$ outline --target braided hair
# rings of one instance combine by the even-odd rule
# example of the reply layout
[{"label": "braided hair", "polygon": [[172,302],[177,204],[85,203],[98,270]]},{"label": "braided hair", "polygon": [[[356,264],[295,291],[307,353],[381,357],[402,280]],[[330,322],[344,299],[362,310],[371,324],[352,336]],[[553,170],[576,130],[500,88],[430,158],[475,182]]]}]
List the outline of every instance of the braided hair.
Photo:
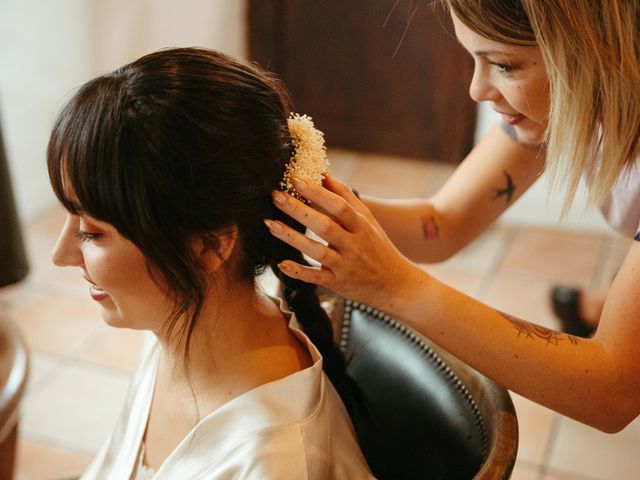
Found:
[{"label": "braided hair", "polygon": [[[320,304],[315,285],[287,276],[277,266],[282,260],[289,259],[303,265],[307,265],[306,261],[298,250],[283,242],[277,241],[275,254],[270,262],[270,266],[272,270],[283,284],[283,295],[290,308],[295,314],[302,328],[323,355],[323,369],[334,385],[340,391],[344,383],[345,359],[334,341],[332,325],[327,313]],[[283,213],[279,209],[275,209],[275,218],[300,232],[304,232],[305,227]]]}]

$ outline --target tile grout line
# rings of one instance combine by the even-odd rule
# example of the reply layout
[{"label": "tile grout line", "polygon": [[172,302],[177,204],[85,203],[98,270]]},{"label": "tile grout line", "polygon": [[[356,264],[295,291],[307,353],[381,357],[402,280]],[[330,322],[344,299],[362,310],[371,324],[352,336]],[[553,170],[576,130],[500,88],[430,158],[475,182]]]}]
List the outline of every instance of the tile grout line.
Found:
[{"label": "tile grout line", "polygon": [[538,474],[538,480],[544,480],[548,473],[549,473],[550,465],[549,465],[556,442],[558,432],[562,422],[562,417],[559,413],[554,413],[552,424],[548,438],[547,444],[543,455]]},{"label": "tile grout line", "polygon": [[484,302],[488,294],[492,281],[495,277],[508,251],[522,227],[511,225],[506,225],[506,231],[502,240],[501,241],[502,245],[497,250],[489,267],[482,275],[475,296],[478,300]]},{"label": "tile grout line", "polygon": [[25,428],[20,428],[20,437],[21,439],[45,445],[54,448],[67,451],[72,453],[76,453],[95,457],[98,452],[91,450],[84,450],[80,449],[75,445],[70,444],[59,438],[53,437],[49,435],[31,431]]},{"label": "tile grout line", "polygon": [[609,247],[609,238],[605,235],[600,235],[600,244],[598,250],[598,256],[593,273],[588,284],[589,288],[595,288],[602,284],[606,264],[611,257],[611,250]]},{"label": "tile grout line", "polygon": [[[81,351],[78,353],[58,354],[42,350],[32,350],[37,354],[55,358],[50,361],[55,364],[47,373],[28,387],[25,397],[32,396],[48,386],[52,382],[71,369],[76,368],[96,370],[107,375],[111,375],[127,377],[130,381],[134,374],[133,370],[126,370],[94,361],[85,359],[80,357]],[[88,336],[92,338],[96,336],[95,332]],[[84,339],[79,345],[85,343],[88,339]],[[72,350],[76,353],[77,347]]]}]

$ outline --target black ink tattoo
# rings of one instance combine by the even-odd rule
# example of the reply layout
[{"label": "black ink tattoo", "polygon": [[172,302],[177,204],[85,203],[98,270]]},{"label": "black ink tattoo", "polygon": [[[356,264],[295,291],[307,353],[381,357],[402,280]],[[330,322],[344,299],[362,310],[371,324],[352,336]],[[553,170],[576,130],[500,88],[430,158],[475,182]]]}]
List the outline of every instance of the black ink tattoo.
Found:
[{"label": "black ink tattoo", "polygon": [[422,217],[422,225],[423,235],[425,239],[438,238],[439,234],[439,226],[436,221],[434,216],[430,215],[426,215]]},{"label": "black ink tattoo", "polygon": [[514,194],[516,187],[511,176],[505,171],[503,171],[504,176],[505,174],[507,184],[504,188],[498,189],[494,189],[495,191],[494,200],[504,195],[506,198],[506,204],[510,203]]},{"label": "black ink tattoo", "polygon": [[574,345],[577,345],[579,342],[579,338],[575,336],[568,334],[567,333],[567,337],[570,343]]},{"label": "black ink tattoo", "polygon": [[546,341],[546,344],[556,345],[565,338],[573,345],[577,345],[579,342],[579,338],[572,335],[565,335],[560,332],[554,331],[545,327],[527,322],[502,312],[498,311],[498,313],[511,323],[516,328],[518,337],[523,336],[524,338],[539,339]]}]

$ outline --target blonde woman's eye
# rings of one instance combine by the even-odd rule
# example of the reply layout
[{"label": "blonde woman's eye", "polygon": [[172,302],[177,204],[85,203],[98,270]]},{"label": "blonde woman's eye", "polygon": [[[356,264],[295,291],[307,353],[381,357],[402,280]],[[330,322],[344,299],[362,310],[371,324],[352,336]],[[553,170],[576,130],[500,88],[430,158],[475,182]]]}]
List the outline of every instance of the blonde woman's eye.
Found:
[{"label": "blonde woman's eye", "polygon": [[508,73],[512,72],[517,69],[516,68],[515,66],[508,64],[504,64],[493,62],[489,62],[489,63],[497,68],[500,73]]},{"label": "blonde woman's eye", "polygon": [[78,228],[75,232],[75,236],[82,241],[85,242],[95,241],[96,239],[100,237],[101,234],[97,233],[92,233],[79,229]]}]

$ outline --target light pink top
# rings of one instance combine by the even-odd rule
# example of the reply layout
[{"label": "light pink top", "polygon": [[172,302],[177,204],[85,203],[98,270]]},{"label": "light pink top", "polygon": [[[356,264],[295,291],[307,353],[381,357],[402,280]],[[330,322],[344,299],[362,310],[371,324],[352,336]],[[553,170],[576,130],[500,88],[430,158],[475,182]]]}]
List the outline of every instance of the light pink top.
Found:
[{"label": "light pink top", "polygon": [[632,168],[622,173],[613,188],[610,195],[601,207],[601,211],[604,217],[610,225],[624,235],[640,240],[640,157],[638,157]]}]

